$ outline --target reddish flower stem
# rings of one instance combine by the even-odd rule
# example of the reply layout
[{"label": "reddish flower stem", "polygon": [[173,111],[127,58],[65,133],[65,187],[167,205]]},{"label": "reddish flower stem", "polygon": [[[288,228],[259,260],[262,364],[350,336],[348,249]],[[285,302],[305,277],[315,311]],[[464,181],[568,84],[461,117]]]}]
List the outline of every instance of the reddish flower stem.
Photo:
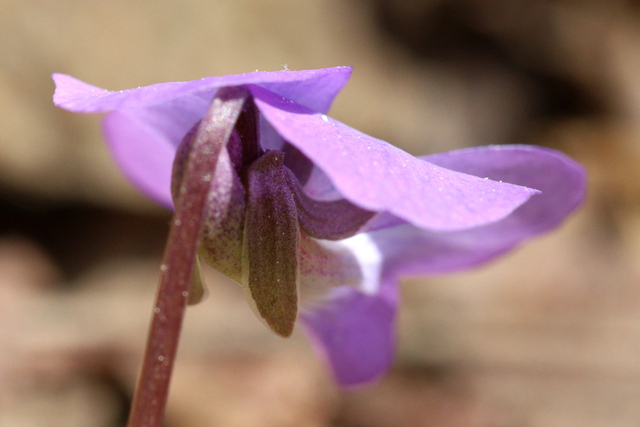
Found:
[{"label": "reddish flower stem", "polygon": [[160,427],[163,419],[171,376],[187,301],[191,274],[197,252],[204,208],[211,179],[216,167],[219,154],[225,147],[248,94],[245,88],[221,88],[198,128],[191,147],[180,188],[181,195],[176,202],[176,209],[172,222],[161,268],[161,274],[145,353],[133,400],[128,427]]}]

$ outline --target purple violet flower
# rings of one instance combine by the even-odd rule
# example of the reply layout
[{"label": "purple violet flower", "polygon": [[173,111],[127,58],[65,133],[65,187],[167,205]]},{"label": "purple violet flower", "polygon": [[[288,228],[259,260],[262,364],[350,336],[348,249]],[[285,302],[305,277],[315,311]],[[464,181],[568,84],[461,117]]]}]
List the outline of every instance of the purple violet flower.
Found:
[{"label": "purple violet flower", "polygon": [[324,115],[350,75],[351,67],[302,71],[257,72],[183,82],[164,83],[116,92],[100,89],[66,75],[55,74],[55,105],[78,113],[106,113],[102,127],[114,159],[125,175],[144,193],[169,209],[184,190],[181,185],[186,161],[193,145],[207,138],[207,126],[219,125],[231,104],[220,103],[225,88],[243,92],[245,97],[217,152],[216,168],[202,178],[209,182],[199,254],[208,263],[242,285],[249,302],[259,318],[279,335],[288,336],[298,318],[315,348],[326,357],[341,385],[353,385],[377,378],[391,366],[394,350],[394,326],[399,299],[398,282],[400,277],[460,271],[486,262],[527,240],[552,229],[580,205],[585,195],[586,177],[583,167],[562,154],[545,148],[518,145],[479,147],[416,158],[385,142],[366,135]]}]

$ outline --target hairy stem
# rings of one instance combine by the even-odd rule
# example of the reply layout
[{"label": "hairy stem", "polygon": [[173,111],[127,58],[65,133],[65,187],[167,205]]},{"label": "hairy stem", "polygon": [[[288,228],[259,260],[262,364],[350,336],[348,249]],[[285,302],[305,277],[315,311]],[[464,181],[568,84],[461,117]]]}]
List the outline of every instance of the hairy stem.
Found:
[{"label": "hairy stem", "polygon": [[196,131],[182,178],[174,214],[164,255],[158,289],[146,348],[128,422],[128,427],[161,427],[167,399],[172,370],[189,293],[190,279],[198,248],[200,230],[202,226],[203,214],[211,179],[214,173],[220,152],[225,148],[243,105],[248,96],[247,89],[233,87],[220,89]]}]

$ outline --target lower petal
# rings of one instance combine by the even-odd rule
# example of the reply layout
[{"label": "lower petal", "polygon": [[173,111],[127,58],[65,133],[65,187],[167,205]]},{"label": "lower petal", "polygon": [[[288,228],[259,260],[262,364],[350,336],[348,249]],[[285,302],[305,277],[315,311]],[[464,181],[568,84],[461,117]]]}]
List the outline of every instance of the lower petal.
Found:
[{"label": "lower petal", "polygon": [[395,281],[390,281],[382,286],[383,292],[374,295],[366,294],[354,289],[346,288],[338,288],[323,306],[303,311],[300,316],[305,330],[317,352],[324,356],[330,365],[337,380],[343,386],[352,386],[375,380],[386,372],[393,363],[395,348],[395,317],[397,305],[396,286]]},{"label": "lower petal", "polygon": [[395,316],[398,300],[397,281],[390,277],[381,278],[383,260],[380,251],[367,234],[362,233],[351,238],[339,241],[317,241],[308,237],[301,240],[305,256],[301,257],[302,276],[300,287],[303,306],[300,315],[303,327],[318,353],[325,358],[332,369],[338,382],[346,387],[374,380],[387,371],[393,361],[395,338],[394,330]]}]

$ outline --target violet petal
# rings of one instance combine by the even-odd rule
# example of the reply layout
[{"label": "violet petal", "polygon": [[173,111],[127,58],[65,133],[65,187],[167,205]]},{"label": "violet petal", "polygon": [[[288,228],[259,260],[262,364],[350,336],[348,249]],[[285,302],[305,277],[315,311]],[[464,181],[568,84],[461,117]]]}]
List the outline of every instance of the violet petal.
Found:
[{"label": "violet petal", "polygon": [[519,208],[511,215],[498,222],[467,230],[452,232],[433,232],[419,229],[409,224],[379,230],[369,233],[385,256],[385,271],[390,274],[417,275],[451,272],[479,265],[511,249],[526,240],[546,232],[556,227],[583,202],[586,189],[586,174],[582,166],[558,152],[539,147],[517,146],[480,147],[433,155],[426,157],[430,162],[458,171],[538,188],[543,192]]},{"label": "violet petal", "polygon": [[386,372],[393,362],[395,346],[395,319],[397,300],[394,281],[381,284],[385,292],[372,296],[353,289],[345,288],[338,289],[328,302],[323,306],[303,311],[300,316],[306,331],[316,351],[328,361],[337,380],[342,386],[350,386],[374,380]]},{"label": "violet petal", "polygon": [[158,203],[168,208],[174,208],[170,190],[171,174],[171,167],[177,147],[150,127],[131,116],[114,110],[104,117],[102,125],[105,137],[110,144],[111,153],[115,162],[124,174],[139,190]]},{"label": "violet petal", "polygon": [[258,72],[219,77],[211,77],[188,82],[171,82],[114,92],[95,87],[65,74],[56,74],[52,76],[56,84],[53,104],[71,111],[83,113],[113,112],[104,118],[103,129],[115,162],[132,183],[152,199],[168,208],[173,207],[169,189],[172,162],[175,151],[183,136],[204,114],[215,92],[219,87],[250,84],[263,85],[273,91],[318,111],[326,111],[349,78],[351,67],[339,67],[327,69],[300,71]]},{"label": "violet petal", "polygon": [[[398,302],[398,295],[395,278],[382,275],[383,259],[378,247],[366,233],[360,233],[351,238],[339,241],[316,241],[329,256],[330,261],[336,255],[340,259],[329,263],[344,263],[344,272],[335,282],[321,301],[304,305],[300,315],[305,331],[309,336],[316,350],[330,364],[338,382],[343,385],[354,385],[372,380],[383,374],[393,362],[395,314]],[[302,277],[301,289],[303,297],[306,290],[306,277]],[[323,261],[321,256],[315,261]]]},{"label": "violet petal", "polygon": [[247,86],[255,98],[256,104],[270,124],[277,129],[284,139],[297,147],[325,173],[344,197],[361,208],[373,211],[387,211],[421,228],[437,230],[452,230],[468,228],[496,221],[508,215],[537,191],[519,186],[488,180],[448,170],[418,159],[383,141],[373,138],[343,124],[292,102],[264,89],[254,86]]},{"label": "violet petal", "polygon": [[129,111],[114,111],[107,114],[102,123],[104,134],[115,162],[130,181],[151,198],[166,207],[173,208],[170,190],[172,164],[178,145],[187,132],[204,116],[209,104],[197,97],[187,95],[161,105]]},{"label": "violet petal", "polygon": [[336,67],[324,69],[296,71],[255,72],[217,77],[209,77],[193,81],[160,83],[122,91],[108,91],[88,84],[65,74],[52,74],[56,87],[53,100],[55,105],[71,111],[83,113],[98,113],[116,110],[135,110],[153,105],[162,104],[187,94],[196,94],[206,100],[210,100],[217,88],[252,84],[261,86],[316,111],[326,112],[337,94],[346,83],[352,71],[352,67]]},{"label": "violet petal", "polygon": [[393,354],[393,327],[397,297],[397,280],[402,275],[418,275],[456,271],[478,265],[505,252],[525,240],[554,228],[584,200],[586,182],[584,168],[561,153],[542,148],[525,146],[505,146],[501,147],[482,147],[428,156],[430,162],[455,170],[497,180],[503,180],[541,189],[543,193],[534,197],[502,221],[468,230],[449,232],[437,232],[422,230],[408,223],[355,236],[337,243],[352,246],[362,258],[364,252],[369,252],[366,236],[373,240],[376,248],[382,254],[373,254],[373,265],[378,258],[383,264],[377,275],[377,287],[370,284],[368,292],[342,288],[321,307],[306,308],[300,315],[318,352],[326,356],[339,382],[344,385],[353,385],[372,380],[384,373],[391,363]]}]

